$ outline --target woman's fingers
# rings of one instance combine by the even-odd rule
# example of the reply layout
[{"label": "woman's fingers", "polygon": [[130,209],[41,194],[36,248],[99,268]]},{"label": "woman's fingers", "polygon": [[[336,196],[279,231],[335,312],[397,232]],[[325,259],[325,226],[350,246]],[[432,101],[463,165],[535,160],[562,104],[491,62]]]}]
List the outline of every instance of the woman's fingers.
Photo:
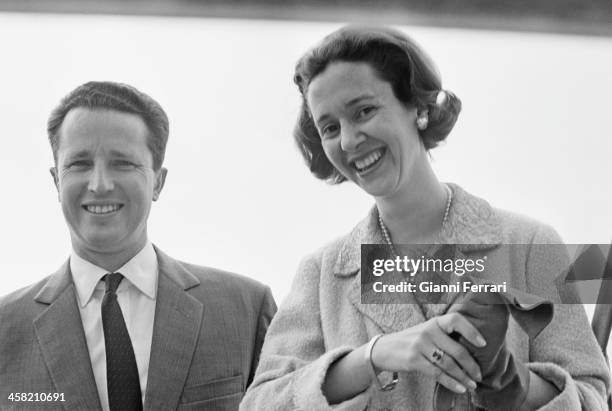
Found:
[{"label": "woman's fingers", "polygon": [[[435,341],[435,343],[439,349],[445,352],[447,356],[453,359],[455,364],[469,375],[470,382],[471,381],[481,382],[482,377],[480,368],[478,364],[467,350],[467,349],[444,333],[442,333]],[[466,379],[458,378],[460,380],[467,383]],[[450,374],[454,376],[459,376],[459,374]]]},{"label": "woman's fingers", "polygon": [[464,346],[448,335],[453,332],[458,332],[474,345],[481,346],[486,344],[477,329],[464,317],[457,313],[451,313],[431,320],[408,329],[381,337],[374,347],[371,355],[373,364],[379,369],[390,371],[407,371],[418,370],[429,374],[439,376],[439,382],[455,392],[464,392],[468,388],[473,389],[481,379],[481,373],[478,364]]},{"label": "woman's fingers", "polygon": [[478,331],[465,317],[458,313],[453,313],[438,317],[437,316],[436,322],[443,332],[448,335],[454,332],[458,332],[460,334],[473,345],[477,347],[483,347],[486,345],[486,341]]},{"label": "woman's fingers", "polygon": [[[466,392],[466,386],[454,378],[447,374],[440,368],[432,364],[432,371],[436,381],[447,388],[452,391],[460,394]],[[424,361],[429,361],[426,357]]]},{"label": "woman's fingers", "polygon": [[476,389],[476,381],[474,381],[475,377],[471,378],[466,372],[455,360],[449,353],[445,352],[443,348],[438,348],[434,346],[431,350],[432,351],[428,358],[432,365],[438,368],[456,381],[461,383],[464,387],[468,387],[472,389]]}]

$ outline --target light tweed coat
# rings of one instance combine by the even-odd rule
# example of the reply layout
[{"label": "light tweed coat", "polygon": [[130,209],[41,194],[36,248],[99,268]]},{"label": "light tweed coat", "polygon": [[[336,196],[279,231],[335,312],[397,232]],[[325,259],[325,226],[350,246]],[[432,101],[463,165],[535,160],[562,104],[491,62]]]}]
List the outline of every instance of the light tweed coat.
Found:
[{"label": "light tweed coat", "polygon": [[[418,324],[433,316],[445,313],[451,305],[428,304],[422,309],[416,304],[360,304],[360,244],[365,243],[383,243],[375,209],[347,235],[304,259],[299,268],[290,292],[272,322],[265,340],[259,366],[254,380],[241,404],[241,410],[427,410],[431,410],[435,379],[420,373],[400,373],[400,383],[391,392],[381,392],[373,387],[340,404],[329,406],[321,391],[322,382],[331,363],[354,348],[363,345],[376,334],[396,332]],[[509,286],[546,297],[556,302],[561,301],[554,279],[569,262],[565,246],[542,247],[538,244],[560,244],[561,240],[553,229],[532,220],[493,208],[485,201],[467,193],[456,185],[451,185],[454,196],[448,220],[441,234],[441,242],[452,244],[472,244],[461,249],[467,256],[487,256],[485,277],[495,282],[507,281]],[[512,352],[533,371],[556,386],[561,393],[541,410],[606,410],[605,398],[609,385],[609,372],[602,354],[591,331],[582,305],[556,304],[553,322],[533,341],[510,319],[507,343]],[[499,244],[528,244],[511,251]],[[389,373],[382,372],[381,379],[389,378]],[[465,402],[459,408],[470,409]]]}]

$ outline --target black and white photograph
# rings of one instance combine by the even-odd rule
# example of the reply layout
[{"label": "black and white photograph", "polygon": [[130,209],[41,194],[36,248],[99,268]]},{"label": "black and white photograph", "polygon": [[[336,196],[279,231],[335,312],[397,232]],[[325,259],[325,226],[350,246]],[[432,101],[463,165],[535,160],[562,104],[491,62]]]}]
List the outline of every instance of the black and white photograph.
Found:
[{"label": "black and white photograph", "polygon": [[603,0],[537,0],[530,3],[465,1],[284,1],[277,0],[35,1],[0,0],[0,102],[4,135],[0,175],[5,176],[0,214],[0,410],[505,410],[609,410],[612,405],[610,368],[612,305],[612,4]]}]

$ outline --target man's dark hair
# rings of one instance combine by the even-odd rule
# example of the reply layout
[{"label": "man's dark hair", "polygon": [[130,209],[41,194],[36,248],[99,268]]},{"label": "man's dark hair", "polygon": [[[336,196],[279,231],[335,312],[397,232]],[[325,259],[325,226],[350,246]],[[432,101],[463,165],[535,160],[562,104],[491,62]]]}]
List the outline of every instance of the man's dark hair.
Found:
[{"label": "man's dark hair", "polygon": [[57,165],[57,154],[60,142],[59,132],[66,115],[74,108],[84,108],[92,110],[111,110],[138,115],[143,119],[149,131],[147,138],[147,145],[152,155],[153,161],[153,169],[156,171],[160,169],[163,163],[166,145],[169,133],[169,122],[166,114],[158,102],[146,94],[129,85],[112,82],[96,82],[92,81],[79,86],[62,99],[58,106],[52,111],[48,121],[47,131],[55,162]]}]

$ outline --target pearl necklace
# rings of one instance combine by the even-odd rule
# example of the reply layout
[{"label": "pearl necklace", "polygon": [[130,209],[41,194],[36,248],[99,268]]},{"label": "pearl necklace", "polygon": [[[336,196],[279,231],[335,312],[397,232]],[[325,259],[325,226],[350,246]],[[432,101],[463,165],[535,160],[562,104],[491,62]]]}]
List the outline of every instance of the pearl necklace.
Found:
[{"label": "pearl necklace", "polygon": [[[397,255],[392,241],[389,233],[382,219],[381,214],[379,210],[378,215],[379,224],[386,242],[391,249],[394,255]],[[448,185],[445,185],[446,189],[448,193],[446,207],[441,226],[441,230],[443,228],[448,219],[450,209],[452,201],[452,191]]]}]

